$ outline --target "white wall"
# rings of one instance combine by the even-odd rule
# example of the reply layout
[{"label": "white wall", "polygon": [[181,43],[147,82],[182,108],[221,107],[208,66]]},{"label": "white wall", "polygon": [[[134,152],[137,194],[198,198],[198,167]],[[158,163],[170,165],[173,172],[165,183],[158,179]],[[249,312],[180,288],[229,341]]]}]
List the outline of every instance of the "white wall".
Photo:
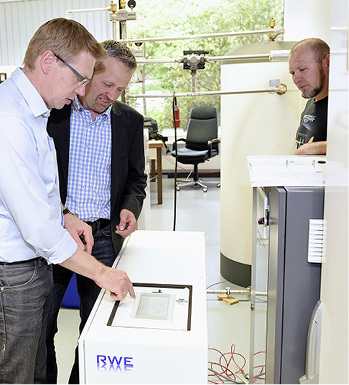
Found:
[{"label": "white wall", "polygon": [[284,25],[285,31],[284,38],[288,41],[298,41],[310,37],[317,37],[329,42],[330,35],[329,31],[331,8],[331,0],[285,0],[285,12]]},{"label": "white wall", "polygon": [[[0,2],[0,66],[17,66],[22,64],[27,45],[32,36],[39,26],[50,19],[58,17],[65,17],[65,11],[73,9],[102,8],[110,6],[110,0],[25,0],[21,1]],[[100,41],[112,38],[112,24],[109,20],[110,16],[109,12],[105,11],[98,11],[96,12],[74,13],[71,18],[81,23]]]}]

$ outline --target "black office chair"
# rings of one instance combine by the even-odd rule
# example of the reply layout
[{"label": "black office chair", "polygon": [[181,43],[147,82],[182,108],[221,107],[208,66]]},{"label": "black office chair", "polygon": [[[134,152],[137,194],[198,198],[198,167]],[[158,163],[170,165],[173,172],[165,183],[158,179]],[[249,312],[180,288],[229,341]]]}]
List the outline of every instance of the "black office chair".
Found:
[{"label": "black office chair", "polygon": [[[179,191],[181,187],[190,186],[201,186],[204,192],[207,192],[207,186],[202,183],[199,179],[198,170],[198,164],[202,163],[219,154],[219,149],[218,144],[220,141],[218,138],[218,130],[217,111],[215,107],[209,106],[196,106],[191,109],[187,127],[187,134],[186,139],[182,138],[173,143],[173,150],[170,154],[174,157],[176,157],[176,152],[175,150],[178,142],[182,141],[186,143],[184,148],[177,148],[177,161],[184,164],[194,164],[193,181],[185,180],[184,183],[178,183],[184,181],[182,180],[177,181],[176,190]],[[219,188],[220,186],[220,182],[214,182]]]}]

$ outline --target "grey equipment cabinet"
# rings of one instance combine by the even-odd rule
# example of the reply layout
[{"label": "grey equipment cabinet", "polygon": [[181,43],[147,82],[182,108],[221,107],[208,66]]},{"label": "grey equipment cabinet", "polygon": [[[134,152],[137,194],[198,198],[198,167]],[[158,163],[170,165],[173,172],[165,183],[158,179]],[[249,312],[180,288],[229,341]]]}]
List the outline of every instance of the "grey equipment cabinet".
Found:
[{"label": "grey equipment cabinet", "polygon": [[[257,244],[253,245],[251,288],[251,331],[250,354],[250,383],[299,383],[299,379],[305,373],[307,338],[307,333],[313,310],[320,297],[321,264],[308,262],[309,219],[323,219],[324,189],[321,187],[281,187],[259,188],[254,187],[253,222],[253,238]],[[261,230],[261,225],[268,228],[268,232]],[[265,352],[261,359],[260,351]]]}]

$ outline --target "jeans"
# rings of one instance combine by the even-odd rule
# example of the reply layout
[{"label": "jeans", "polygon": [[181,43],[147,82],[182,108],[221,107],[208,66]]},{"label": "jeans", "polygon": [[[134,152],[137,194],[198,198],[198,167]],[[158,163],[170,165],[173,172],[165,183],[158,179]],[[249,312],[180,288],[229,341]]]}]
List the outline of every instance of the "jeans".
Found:
[{"label": "jeans", "polygon": [[33,260],[8,264],[0,263],[0,383],[44,383],[46,370],[45,363],[45,350],[38,349],[39,342],[42,332],[45,328],[45,317],[48,313],[50,293],[53,285],[51,269],[43,258],[38,258]]},{"label": "jeans", "polygon": [[[73,274],[73,272],[55,264],[53,271],[54,286],[52,294],[51,309],[49,313],[46,339],[47,353],[47,362],[46,383],[57,383],[58,372],[54,342],[54,337],[58,330],[57,323],[58,314],[63,298]],[[80,321],[79,332],[81,333],[97,298],[100,292],[101,288],[91,280],[83,276],[76,274],[77,286],[80,302]],[[94,239],[94,245],[91,253],[101,262],[110,267],[115,260],[115,256],[110,233],[110,224],[105,228],[93,233]],[[76,348],[75,355],[75,359],[71,373],[69,383],[79,383],[78,354],[78,348]]]}]

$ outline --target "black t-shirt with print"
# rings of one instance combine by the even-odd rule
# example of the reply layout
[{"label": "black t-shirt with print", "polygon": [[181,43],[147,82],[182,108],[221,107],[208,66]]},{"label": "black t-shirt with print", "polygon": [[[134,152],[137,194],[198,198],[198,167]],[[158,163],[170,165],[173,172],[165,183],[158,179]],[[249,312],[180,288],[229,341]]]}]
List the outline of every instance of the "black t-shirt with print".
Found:
[{"label": "black t-shirt with print", "polygon": [[327,123],[328,101],[328,97],[326,97],[316,102],[314,98],[312,98],[308,101],[304,110],[301,116],[300,126],[299,127],[296,134],[296,142],[297,148],[306,143],[314,136],[314,142],[322,141],[326,141],[327,135]]}]

